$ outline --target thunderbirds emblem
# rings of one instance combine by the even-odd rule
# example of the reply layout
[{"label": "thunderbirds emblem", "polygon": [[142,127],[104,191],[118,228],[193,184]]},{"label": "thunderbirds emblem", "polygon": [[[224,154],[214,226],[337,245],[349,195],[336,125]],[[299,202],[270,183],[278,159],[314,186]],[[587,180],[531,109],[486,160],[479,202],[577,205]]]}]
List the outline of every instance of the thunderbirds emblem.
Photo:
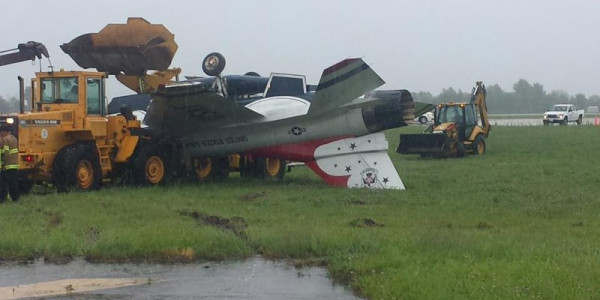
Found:
[{"label": "thunderbirds emblem", "polygon": [[360,173],[362,178],[363,187],[374,187],[376,182],[377,182],[377,176],[378,170],[376,169],[371,168],[367,168]]}]

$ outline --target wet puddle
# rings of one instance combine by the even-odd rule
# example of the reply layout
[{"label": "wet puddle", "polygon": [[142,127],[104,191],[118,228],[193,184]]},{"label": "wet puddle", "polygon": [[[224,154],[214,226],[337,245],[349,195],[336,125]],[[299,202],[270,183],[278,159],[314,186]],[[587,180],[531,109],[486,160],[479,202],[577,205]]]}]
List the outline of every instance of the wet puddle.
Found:
[{"label": "wet puddle", "polygon": [[[285,263],[265,260],[259,257],[254,257],[244,261],[216,263],[170,264],[93,264],[77,259],[65,264],[47,264],[42,261],[37,261],[31,264],[0,263],[0,299],[14,299],[36,295],[58,299],[216,299],[359,299],[347,288],[333,283],[328,277],[326,269],[315,267],[296,268]],[[37,294],[30,289],[38,289],[47,294]]]}]

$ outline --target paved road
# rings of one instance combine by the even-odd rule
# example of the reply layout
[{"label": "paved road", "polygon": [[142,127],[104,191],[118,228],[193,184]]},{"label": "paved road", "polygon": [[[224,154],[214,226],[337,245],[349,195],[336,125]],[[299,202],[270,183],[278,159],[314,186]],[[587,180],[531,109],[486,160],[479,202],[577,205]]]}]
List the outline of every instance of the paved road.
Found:
[{"label": "paved road", "polygon": [[[490,119],[490,124],[493,126],[543,126],[542,118],[515,118],[513,119]],[[594,118],[584,118],[582,125],[594,125]],[[575,126],[577,123],[569,123],[568,127],[569,126]],[[557,124],[553,124],[551,125],[560,126]]]}]

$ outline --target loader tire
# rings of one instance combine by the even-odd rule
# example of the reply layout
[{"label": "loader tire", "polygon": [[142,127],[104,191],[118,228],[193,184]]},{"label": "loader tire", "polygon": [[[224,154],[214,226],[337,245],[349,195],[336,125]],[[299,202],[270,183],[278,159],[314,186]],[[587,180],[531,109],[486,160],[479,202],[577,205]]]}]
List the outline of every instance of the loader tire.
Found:
[{"label": "loader tire", "polygon": [[195,170],[198,180],[203,181],[221,181],[226,179],[229,175],[229,160],[227,156],[222,157],[216,156],[207,156],[203,157],[194,159],[194,166]]},{"label": "loader tire", "polygon": [[89,191],[99,188],[101,180],[101,171],[98,156],[92,145],[82,144],[74,144],[61,149],[58,153],[53,163],[52,173],[53,183],[56,187],[58,192],[68,192],[72,190]]},{"label": "loader tire", "polygon": [[486,150],[486,146],[484,138],[482,135],[478,135],[475,139],[472,145],[473,149],[473,153],[476,155],[482,155],[484,154]]},{"label": "loader tire", "polygon": [[159,147],[153,146],[142,146],[136,154],[133,162],[134,164],[133,169],[134,173],[133,177],[135,184],[143,186],[151,185],[152,186],[161,185],[167,183],[170,177],[170,170],[166,158],[167,157],[164,151],[160,151]]},{"label": "loader tire", "polygon": [[463,143],[462,142],[458,142],[460,143],[457,143],[457,157],[464,157],[466,153],[465,147]]},{"label": "loader tire", "polygon": [[286,164],[284,160],[273,158],[266,158],[260,157],[255,160],[254,167],[254,174],[256,178],[281,180],[284,177],[286,169]]}]

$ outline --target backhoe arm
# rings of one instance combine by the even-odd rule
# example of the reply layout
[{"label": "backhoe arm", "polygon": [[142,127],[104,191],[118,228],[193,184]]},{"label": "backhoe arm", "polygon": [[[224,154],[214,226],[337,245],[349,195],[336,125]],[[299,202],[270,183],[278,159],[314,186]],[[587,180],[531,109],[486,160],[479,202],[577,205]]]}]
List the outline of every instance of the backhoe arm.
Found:
[{"label": "backhoe arm", "polygon": [[[41,59],[43,54],[47,59],[50,57],[46,48],[42,43],[31,41],[26,43],[18,44],[17,48],[7,50],[0,52],[0,66],[16,63],[29,60],[33,60],[36,58]],[[2,54],[8,52],[8,54]]]},{"label": "backhoe arm", "polygon": [[480,81],[476,81],[476,85],[473,89],[472,101],[474,102],[477,107],[479,111],[480,118],[482,123],[482,127],[485,137],[489,137],[488,136],[490,129],[490,124],[488,116],[486,98],[486,90],[484,84]]}]

